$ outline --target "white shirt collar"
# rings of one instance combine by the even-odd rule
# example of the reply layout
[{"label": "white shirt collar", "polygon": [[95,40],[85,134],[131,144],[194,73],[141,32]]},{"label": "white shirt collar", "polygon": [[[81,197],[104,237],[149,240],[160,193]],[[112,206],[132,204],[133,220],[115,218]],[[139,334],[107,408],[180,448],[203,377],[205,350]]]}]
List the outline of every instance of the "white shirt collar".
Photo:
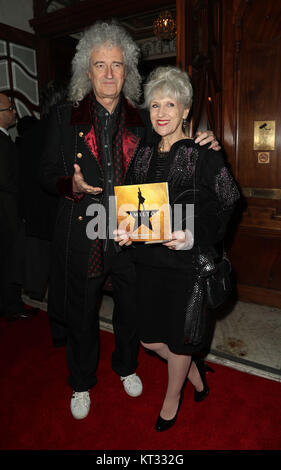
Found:
[{"label": "white shirt collar", "polygon": [[6,129],[2,127],[0,127],[0,130],[4,132],[8,137],[9,135],[9,134],[7,130],[8,129]]}]

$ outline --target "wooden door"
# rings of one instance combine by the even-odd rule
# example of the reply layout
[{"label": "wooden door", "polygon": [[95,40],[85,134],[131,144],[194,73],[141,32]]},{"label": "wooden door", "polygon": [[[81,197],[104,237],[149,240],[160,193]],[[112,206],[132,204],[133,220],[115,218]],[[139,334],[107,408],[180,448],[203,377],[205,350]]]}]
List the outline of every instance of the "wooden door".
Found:
[{"label": "wooden door", "polygon": [[193,113],[193,130],[211,128],[221,140],[226,157],[240,186],[243,197],[239,218],[231,228],[229,240],[231,246],[230,255],[237,278],[239,299],[281,307],[281,112],[281,2],[274,0],[185,0],[177,0],[178,17],[181,11],[185,14],[178,18],[178,24],[184,32],[185,44],[178,38],[178,64],[183,67],[191,74],[195,90]]},{"label": "wooden door", "polygon": [[231,251],[231,259],[237,275],[239,299],[281,307],[281,135],[281,3],[275,0],[262,1],[231,0],[222,3],[222,138],[223,144],[244,197],[243,212]]}]

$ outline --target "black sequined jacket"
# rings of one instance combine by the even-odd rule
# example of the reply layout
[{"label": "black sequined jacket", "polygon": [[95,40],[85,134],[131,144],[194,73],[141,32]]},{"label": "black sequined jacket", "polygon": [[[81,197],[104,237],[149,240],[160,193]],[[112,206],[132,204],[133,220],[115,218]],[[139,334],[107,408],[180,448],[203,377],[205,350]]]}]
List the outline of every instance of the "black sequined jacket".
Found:
[{"label": "black sequined jacket", "polygon": [[[163,180],[168,182],[170,203],[172,211],[176,204],[183,204],[183,216],[182,225],[184,230],[186,222],[184,218],[186,204],[194,204],[194,244],[192,249],[179,251],[169,250],[160,244],[147,246],[136,244],[139,259],[143,263],[160,266],[167,266],[179,268],[187,266],[186,259],[199,250],[203,252],[213,250],[214,254],[216,245],[225,237],[226,228],[240,195],[234,179],[224,160],[222,153],[217,151],[209,150],[207,146],[200,146],[191,139],[185,139],[175,143],[167,156],[167,161],[163,171]],[[156,145],[141,145],[138,150],[128,172],[125,184],[154,183],[155,171],[158,152]]]}]

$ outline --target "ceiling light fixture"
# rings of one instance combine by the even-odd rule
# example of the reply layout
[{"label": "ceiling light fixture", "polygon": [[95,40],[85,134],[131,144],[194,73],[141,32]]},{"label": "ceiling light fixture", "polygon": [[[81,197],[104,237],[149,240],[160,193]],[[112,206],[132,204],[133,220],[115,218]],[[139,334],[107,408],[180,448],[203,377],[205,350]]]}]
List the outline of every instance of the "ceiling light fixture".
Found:
[{"label": "ceiling light fixture", "polygon": [[174,20],[170,11],[166,10],[166,11],[161,12],[158,18],[154,21],[153,26],[154,33],[156,37],[160,40],[173,40],[176,34],[176,24]]}]

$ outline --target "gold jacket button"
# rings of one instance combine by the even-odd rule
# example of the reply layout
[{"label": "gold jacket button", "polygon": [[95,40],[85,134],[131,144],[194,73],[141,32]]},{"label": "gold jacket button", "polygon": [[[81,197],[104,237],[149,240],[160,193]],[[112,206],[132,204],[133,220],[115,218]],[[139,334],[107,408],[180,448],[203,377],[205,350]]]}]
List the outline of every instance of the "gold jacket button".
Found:
[{"label": "gold jacket button", "polygon": [[84,136],[84,134],[81,130],[81,132],[79,132],[79,136],[82,137]]},{"label": "gold jacket button", "polygon": [[78,216],[78,220],[81,221],[83,220],[83,216]]},{"label": "gold jacket button", "polygon": [[80,153],[77,153],[77,158],[82,158],[82,153],[78,152]]}]

